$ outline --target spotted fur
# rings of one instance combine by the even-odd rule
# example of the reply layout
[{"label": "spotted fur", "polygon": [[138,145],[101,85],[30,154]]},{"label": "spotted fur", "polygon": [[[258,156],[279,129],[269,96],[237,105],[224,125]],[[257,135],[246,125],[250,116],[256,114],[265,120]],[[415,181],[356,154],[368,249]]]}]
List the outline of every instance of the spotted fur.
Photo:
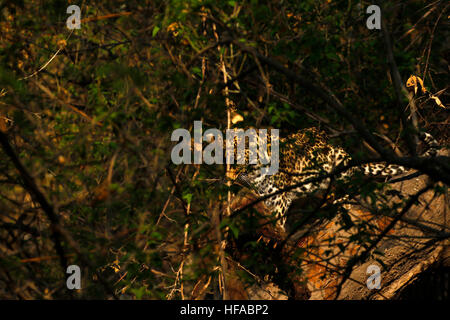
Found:
[{"label": "spotted fur", "polygon": [[[286,221],[286,213],[292,202],[298,198],[306,196],[317,191],[327,189],[330,182],[330,177],[320,181],[301,184],[307,180],[332,172],[339,164],[346,165],[351,159],[349,155],[344,149],[330,145],[325,134],[315,128],[308,128],[300,131],[285,138],[280,139],[280,156],[279,171],[273,175],[263,175],[260,169],[262,165],[241,165],[234,169],[237,180],[253,188],[263,198],[277,192],[277,194],[267,198],[264,203],[275,214],[278,226],[284,229]],[[344,171],[334,179],[344,179],[359,171],[366,175],[373,176],[384,176],[389,177],[404,173],[407,169],[398,165],[387,165],[383,163],[369,163]],[[437,143],[430,134],[424,133],[420,137],[430,148],[423,156],[432,156],[436,154]],[[301,185],[284,192],[280,191],[297,184]]]}]

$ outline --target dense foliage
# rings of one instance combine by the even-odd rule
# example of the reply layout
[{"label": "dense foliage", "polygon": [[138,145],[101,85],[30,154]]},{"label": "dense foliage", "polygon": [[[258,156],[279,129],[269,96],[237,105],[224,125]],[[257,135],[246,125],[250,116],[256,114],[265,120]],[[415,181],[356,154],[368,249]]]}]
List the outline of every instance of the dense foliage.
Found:
[{"label": "dense foliage", "polygon": [[[332,143],[342,145],[358,160],[376,155],[374,148],[347,117],[329,105],[316,91],[286,75],[285,69],[311,80],[323,91],[341,101],[345,110],[369,132],[375,132],[388,139],[373,138],[388,151],[394,146],[405,155],[411,154],[411,144],[414,128],[410,122],[407,96],[397,91],[382,30],[368,30],[366,25],[368,1],[345,0],[263,1],[80,1],[81,13],[81,29],[69,30],[66,25],[68,1],[41,1],[26,0],[0,3],[0,127],[19,160],[49,204],[57,219],[53,221],[5,148],[0,149],[0,292],[1,298],[109,298],[113,296],[140,299],[190,298],[196,285],[205,287],[206,297],[220,298],[224,255],[233,256],[228,250],[224,253],[221,241],[226,237],[236,240],[250,256],[238,274],[249,285],[256,281],[254,275],[275,274],[263,242],[240,237],[256,227],[251,209],[247,215],[226,217],[228,187],[224,181],[225,165],[174,165],[171,160],[171,133],[178,128],[192,129],[194,120],[202,120],[204,128],[227,129],[227,118],[239,117],[234,127],[279,128],[282,136],[302,128],[316,126],[325,130],[332,138]],[[435,93],[447,86],[450,50],[448,45],[448,5],[445,1],[391,1],[381,4],[382,14],[393,49],[393,55],[403,86],[411,74],[420,75],[429,91]],[[438,136],[448,124],[447,111],[424,103],[419,112],[419,125]],[[373,198],[385,185],[356,177],[351,185],[339,189]],[[82,291],[69,291],[66,287],[66,267],[71,264],[80,265],[82,272]],[[359,236],[348,240],[367,249],[376,230],[361,224]],[[387,215],[397,209],[385,203],[377,207],[374,200],[372,206]],[[339,214],[334,208],[317,214],[328,217]],[[343,227],[351,223],[344,209],[341,213]],[[240,188],[232,186],[231,190],[235,195]]]}]

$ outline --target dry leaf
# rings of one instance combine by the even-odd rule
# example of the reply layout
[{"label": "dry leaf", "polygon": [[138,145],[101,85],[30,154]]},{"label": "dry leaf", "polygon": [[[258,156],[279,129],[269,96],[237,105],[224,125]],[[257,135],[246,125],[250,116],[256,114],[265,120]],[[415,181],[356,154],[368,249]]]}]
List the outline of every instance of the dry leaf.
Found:
[{"label": "dry leaf", "polygon": [[236,114],[233,115],[231,122],[234,124],[235,124],[244,120],[244,119],[241,115],[236,113]]}]

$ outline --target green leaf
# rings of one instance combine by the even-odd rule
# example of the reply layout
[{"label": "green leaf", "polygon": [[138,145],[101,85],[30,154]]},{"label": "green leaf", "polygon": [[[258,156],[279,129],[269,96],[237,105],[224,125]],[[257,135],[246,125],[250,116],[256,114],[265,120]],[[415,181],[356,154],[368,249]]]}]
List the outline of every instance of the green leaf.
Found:
[{"label": "green leaf", "polygon": [[238,238],[239,234],[239,229],[232,223],[229,224],[229,229],[232,231],[234,238]]},{"label": "green leaf", "polygon": [[159,26],[155,26],[153,29],[152,33],[152,37],[155,37],[158,32],[159,32],[160,28]]},{"label": "green leaf", "polygon": [[188,194],[185,194],[181,197],[185,200],[186,200],[187,203],[190,204],[192,200],[193,195],[190,193],[186,193]]},{"label": "green leaf", "polygon": [[192,72],[199,76],[201,76],[201,69],[197,67],[193,67],[192,70]]}]

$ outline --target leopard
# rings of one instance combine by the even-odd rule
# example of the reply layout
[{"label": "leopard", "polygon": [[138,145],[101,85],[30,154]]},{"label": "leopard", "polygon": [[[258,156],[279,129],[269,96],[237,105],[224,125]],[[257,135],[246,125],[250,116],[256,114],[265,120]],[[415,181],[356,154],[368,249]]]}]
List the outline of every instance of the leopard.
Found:
[{"label": "leopard", "polygon": [[[279,138],[279,170],[274,174],[264,174],[261,168],[262,164],[251,165],[247,164],[236,166],[231,169],[234,182],[254,190],[274,216],[277,228],[281,230],[286,230],[287,212],[293,201],[303,197],[307,197],[316,192],[328,189],[332,178],[341,181],[349,178],[358,172],[366,176],[374,176],[390,178],[408,172],[409,168],[394,164],[388,164],[383,162],[365,163],[358,166],[353,166],[335,175],[331,173],[339,166],[344,167],[353,159],[342,147],[329,144],[329,138],[325,132],[315,127],[300,130],[283,138]],[[422,157],[431,157],[436,155],[438,148],[438,143],[431,135],[422,131],[419,135],[422,141],[428,146],[428,151],[421,153]],[[248,152],[245,155],[248,160]],[[321,179],[322,175],[327,178]],[[270,146],[270,140],[267,145]]]}]

